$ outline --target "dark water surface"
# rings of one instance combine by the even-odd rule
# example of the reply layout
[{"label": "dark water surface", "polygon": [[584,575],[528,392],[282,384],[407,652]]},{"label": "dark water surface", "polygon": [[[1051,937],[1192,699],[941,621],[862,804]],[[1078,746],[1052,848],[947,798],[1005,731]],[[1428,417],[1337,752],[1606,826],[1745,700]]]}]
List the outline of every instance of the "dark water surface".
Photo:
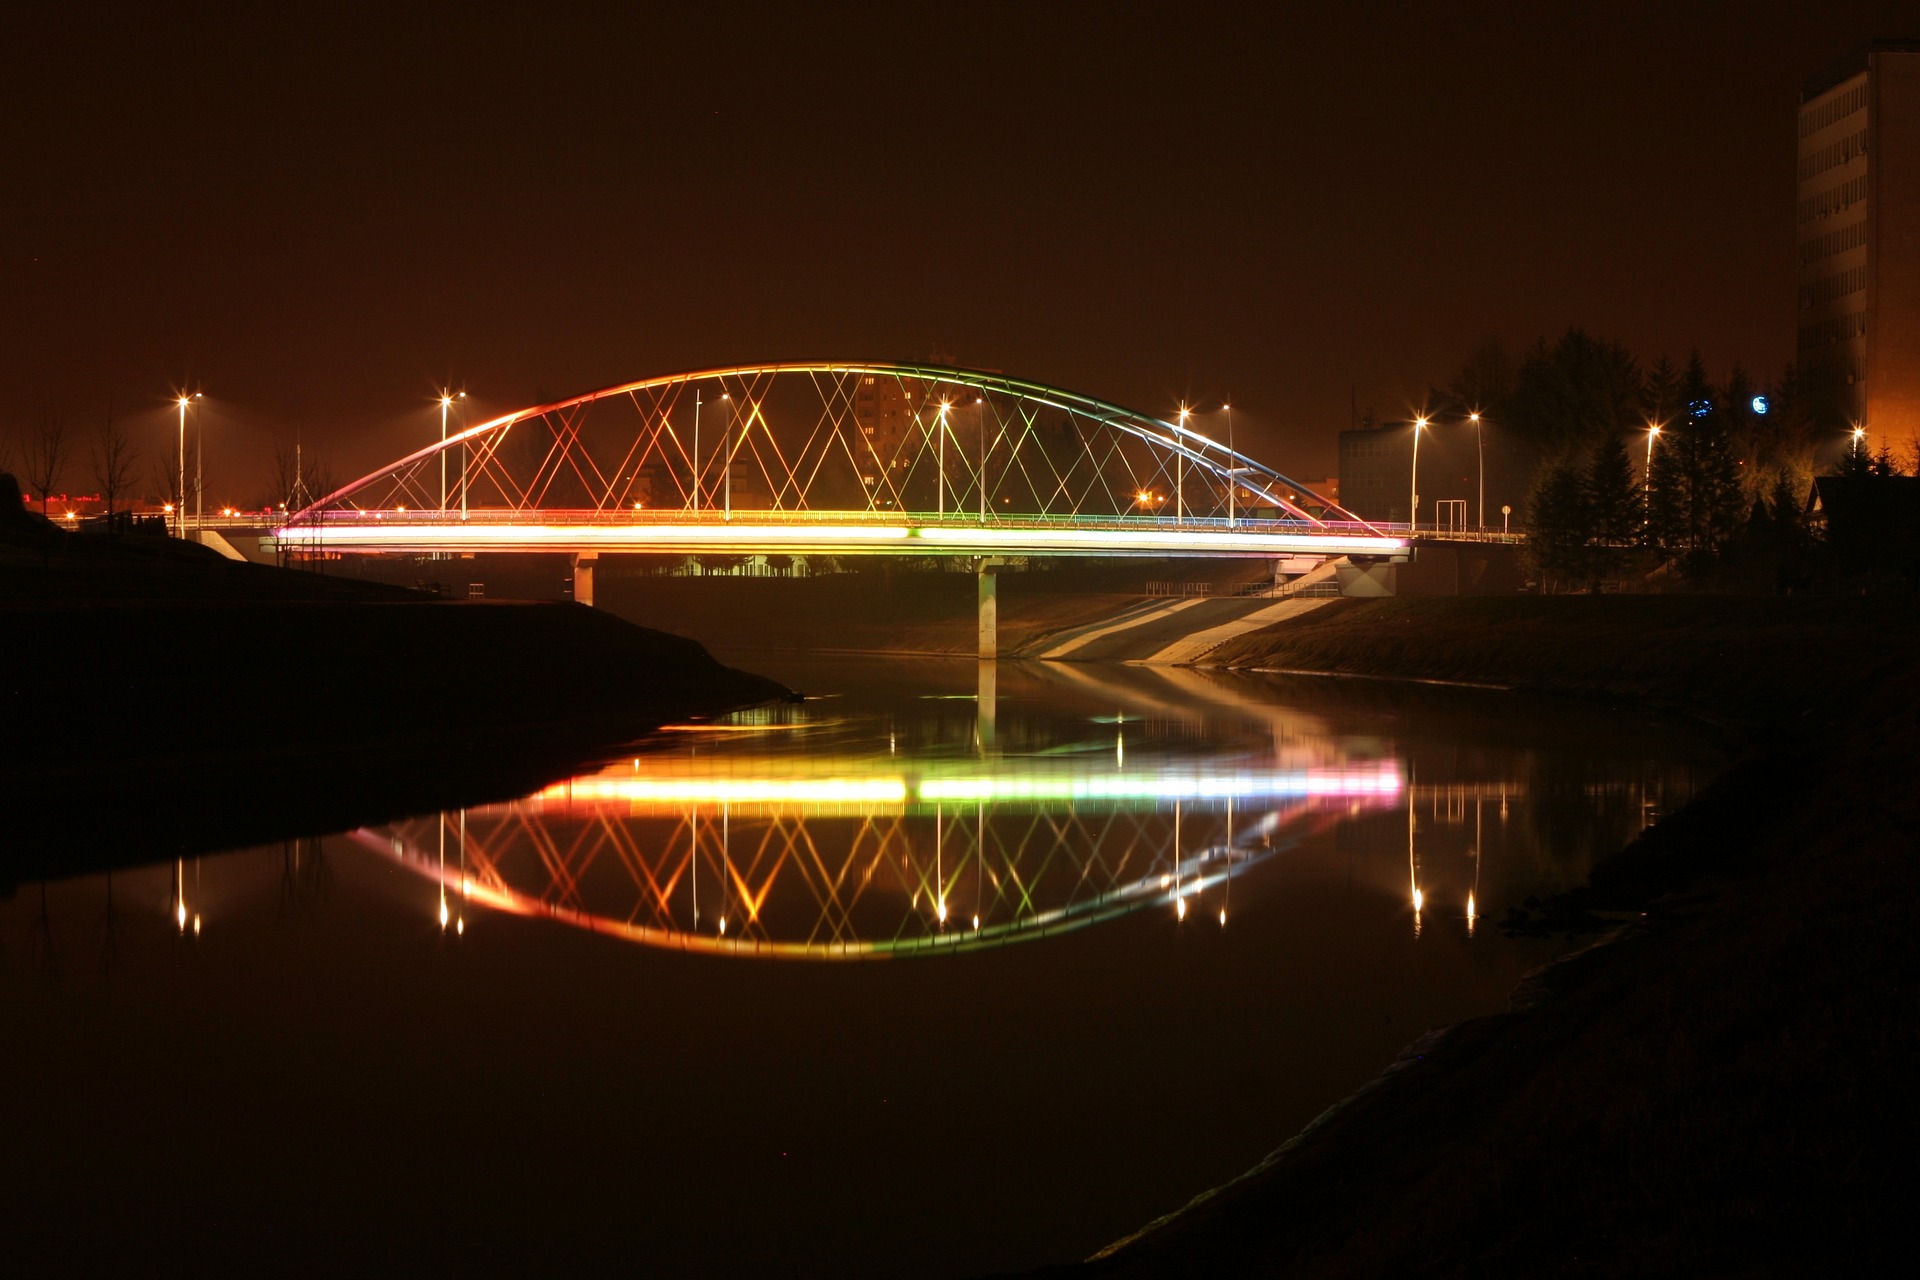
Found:
[{"label": "dark water surface", "polygon": [[64,1264],[333,1270],[405,1263],[488,1271],[613,1264],[651,1275],[959,1277],[1079,1257],[1247,1168],[1430,1027],[1501,1008],[1516,979],[1566,944],[1505,939],[1492,925],[1510,904],[1580,882],[1591,862],[1685,799],[1719,764],[1714,749],[1679,727],[1604,708],[1497,693],[1108,666],[771,657],[753,665],[814,698],[658,734],[628,759],[520,801],[257,850],[23,889],[0,906],[8,1149],[0,1212],[17,1256]]}]

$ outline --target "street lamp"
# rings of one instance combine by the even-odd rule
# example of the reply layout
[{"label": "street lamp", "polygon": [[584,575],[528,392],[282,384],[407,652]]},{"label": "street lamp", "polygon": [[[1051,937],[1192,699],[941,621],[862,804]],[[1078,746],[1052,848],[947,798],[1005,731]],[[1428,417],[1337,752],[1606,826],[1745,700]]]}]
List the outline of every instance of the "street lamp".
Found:
[{"label": "street lamp", "polygon": [[[185,455],[184,448],[186,417],[187,410],[192,400],[201,398],[201,393],[195,393],[191,396],[182,394],[177,400],[179,419],[179,440],[177,490],[176,536],[185,537],[186,498],[184,480],[184,469]],[[196,458],[196,471],[198,474],[198,462]]]},{"label": "street lamp", "polygon": [[1643,488],[1644,502],[1648,510],[1648,519],[1651,519],[1651,459],[1655,443],[1662,430],[1660,423],[1650,422],[1648,426],[1646,457],[1643,480]]},{"label": "street lamp", "polygon": [[1231,405],[1230,400],[1222,405],[1226,416],[1229,460],[1228,489],[1228,509],[1230,530],[1236,526],[1235,511],[1235,489],[1239,472],[1237,465],[1237,456],[1234,450],[1234,441]]},{"label": "street lamp", "polygon": [[1851,435],[1852,443],[1852,452],[1856,459],[1859,455],[1867,430],[1864,425],[1854,425]]},{"label": "street lamp", "polygon": [[1410,512],[1409,527],[1410,531],[1417,529],[1417,511],[1419,500],[1417,488],[1418,445],[1421,431],[1427,427],[1429,421],[1424,415],[1415,419],[1413,427],[1412,463],[1410,481]]},{"label": "street lamp", "polygon": [[986,442],[984,396],[976,396],[973,403],[977,406],[976,429],[978,434],[977,445],[979,500],[979,519],[984,524],[987,511],[987,481],[985,469]]},{"label": "street lamp", "polygon": [[696,382],[696,398],[692,445],[692,490],[688,502],[688,510],[695,510],[699,505],[701,482],[701,472],[699,444],[700,415],[702,402],[699,386]]},{"label": "street lamp", "polygon": [[939,434],[937,445],[937,512],[943,516],[945,504],[944,456],[950,401],[942,401],[939,408],[937,427]]},{"label": "street lamp", "polygon": [[724,519],[731,521],[731,476],[733,447],[731,432],[732,416],[730,402],[730,393],[723,392],[719,400],[728,404],[728,411],[723,432],[724,443],[723,484]]},{"label": "street lamp", "polygon": [[[448,412],[456,396],[444,388],[440,400],[441,436],[441,445],[439,465],[440,477],[439,510],[446,511],[447,483],[445,446],[448,438]],[[459,393],[457,398],[464,399],[466,392]]]},{"label": "street lamp", "polygon": [[1484,438],[1482,416],[1476,411],[1469,414],[1469,421],[1474,425],[1476,432],[1476,443],[1478,466],[1478,526],[1484,533],[1485,525],[1484,492]]},{"label": "street lamp", "polygon": [[[1176,438],[1176,523],[1184,522],[1184,443]],[[1180,427],[1184,430],[1187,421],[1193,412],[1183,404],[1178,413]]]}]

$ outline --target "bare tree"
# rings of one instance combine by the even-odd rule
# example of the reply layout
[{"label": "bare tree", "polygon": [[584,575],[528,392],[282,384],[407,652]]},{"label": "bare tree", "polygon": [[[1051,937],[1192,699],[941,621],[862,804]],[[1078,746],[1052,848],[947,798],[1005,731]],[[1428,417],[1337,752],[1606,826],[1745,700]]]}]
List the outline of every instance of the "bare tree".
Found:
[{"label": "bare tree", "polygon": [[275,441],[267,476],[268,506],[284,508],[288,513],[299,510],[311,501],[310,486],[307,481],[307,466],[303,447],[297,434],[290,440],[282,438]]},{"label": "bare tree", "polygon": [[98,425],[90,450],[92,475],[101,493],[109,518],[115,513],[117,499],[131,490],[139,451],[123,427],[118,426],[110,410]]},{"label": "bare tree", "polygon": [[58,486],[66,467],[70,449],[63,418],[56,414],[43,414],[38,431],[27,441],[23,468],[30,492],[37,495],[42,504],[42,515],[46,515],[50,493]]}]

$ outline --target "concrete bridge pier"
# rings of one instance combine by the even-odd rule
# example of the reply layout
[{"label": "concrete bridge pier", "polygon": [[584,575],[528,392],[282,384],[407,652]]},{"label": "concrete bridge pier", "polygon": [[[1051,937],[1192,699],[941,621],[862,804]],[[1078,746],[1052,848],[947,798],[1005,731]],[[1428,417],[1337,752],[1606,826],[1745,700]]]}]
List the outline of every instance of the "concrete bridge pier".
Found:
[{"label": "concrete bridge pier", "polygon": [[572,558],[572,586],[573,598],[576,602],[589,606],[594,605],[594,570],[598,552],[584,552],[575,554]]},{"label": "concrete bridge pier", "polygon": [[983,660],[997,660],[997,570],[1004,562],[998,557],[981,557],[977,566],[978,598],[978,657]]}]

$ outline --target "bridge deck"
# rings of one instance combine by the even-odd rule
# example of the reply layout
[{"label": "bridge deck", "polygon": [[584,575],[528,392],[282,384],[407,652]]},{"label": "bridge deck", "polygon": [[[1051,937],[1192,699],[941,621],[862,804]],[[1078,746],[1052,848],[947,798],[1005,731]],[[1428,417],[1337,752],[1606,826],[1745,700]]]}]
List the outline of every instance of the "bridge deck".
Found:
[{"label": "bridge deck", "polygon": [[681,553],[693,552],[858,555],[1122,555],[1239,557],[1309,555],[1406,556],[1410,541],[1364,524],[1214,518],[974,516],[952,514],[839,511],[522,511],[476,510],[467,511],[332,511],[275,529],[274,540],[286,550],[367,553],[404,553],[510,551]]}]

